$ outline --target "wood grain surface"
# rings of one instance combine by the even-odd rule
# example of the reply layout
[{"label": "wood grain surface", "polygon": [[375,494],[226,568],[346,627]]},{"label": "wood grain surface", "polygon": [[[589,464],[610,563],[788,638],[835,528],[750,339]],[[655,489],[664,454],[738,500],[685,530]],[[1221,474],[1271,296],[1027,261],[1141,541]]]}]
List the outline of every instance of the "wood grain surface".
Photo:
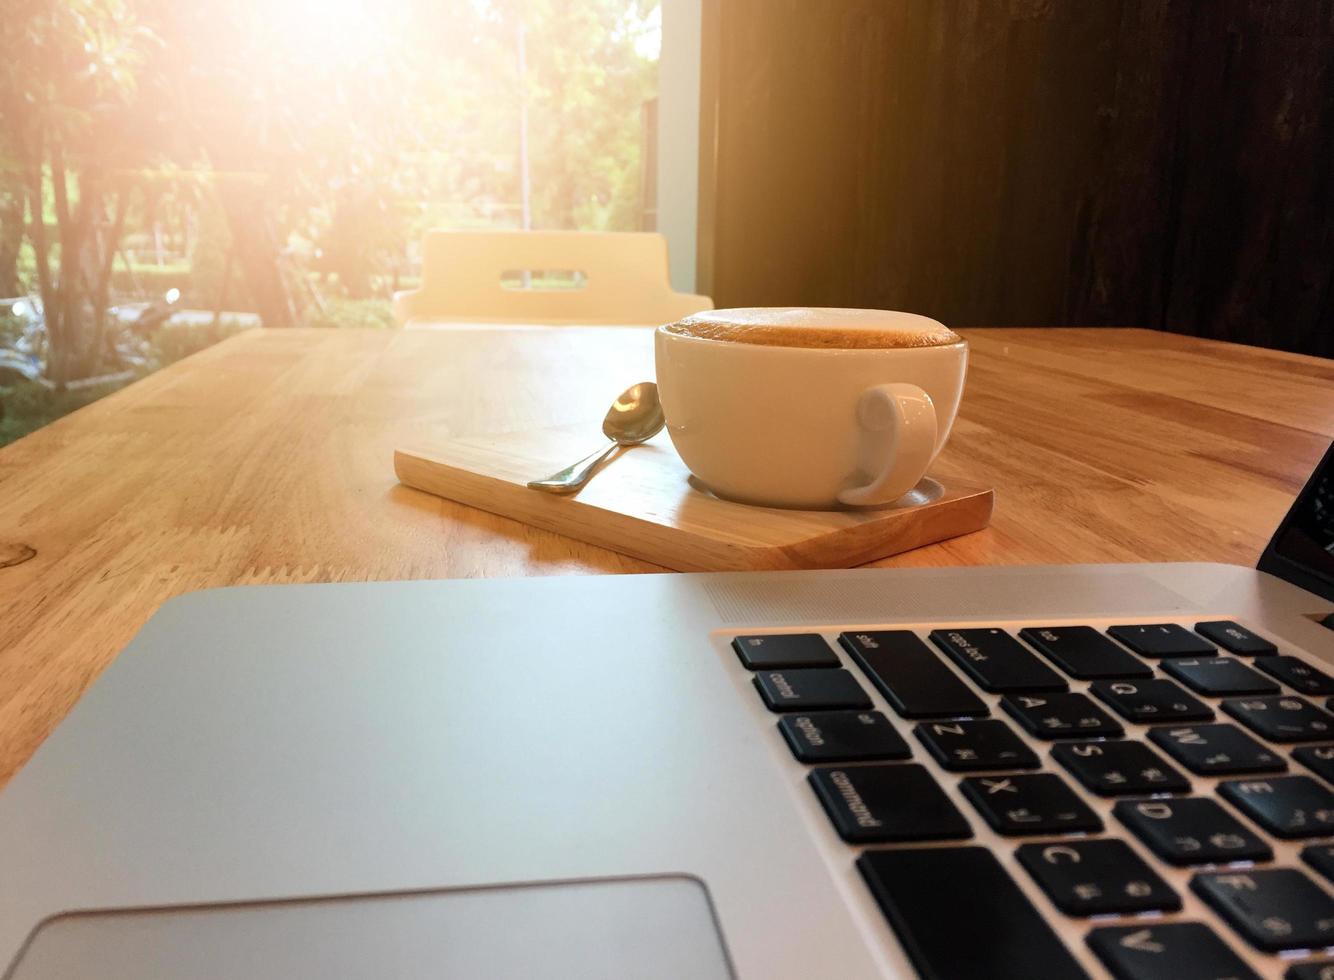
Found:
[{"label": "wood grain surface", "polygon": [[852,567],[986,527],[995,497],[991,488],[942,484],[927,477],[902,504],[887,508],[805,511],[744,505],[719,498],[692,484],[690,473],[663,432],[644,444],[618,453],[578,495],[565,497],[530,489],[527,481],[558,471],[588,454],[589,432],[583,425],[417,443],[395,450],[394,470],[405,485],[679,571],[728,571]]},{"label": "wood grain surface", "polygon": [[[0,782],[7,781],[162,601],[185,591],[236,584],[658,571],[646,563],[403,487],[395,477],[391,454],[400,444],[452,435],[586,424],[594,444],[607,403],[630,382],[652,377],[652,335],[646,330],[603,327],[442,332],[249,331],[160,372],[0,450]],[[963,330],[975,351],[958,423],[933,475],[997,488],[997,505],[989,529],[879,562],[915,566],[1195,560],[1252,563],[1334,431],[1334,362],[1139,330]]]}]

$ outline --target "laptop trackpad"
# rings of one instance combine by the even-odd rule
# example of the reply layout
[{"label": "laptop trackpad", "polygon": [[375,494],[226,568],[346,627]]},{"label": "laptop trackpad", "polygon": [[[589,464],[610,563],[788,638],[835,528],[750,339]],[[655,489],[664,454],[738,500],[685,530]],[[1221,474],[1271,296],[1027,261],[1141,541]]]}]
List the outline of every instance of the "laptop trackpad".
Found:
[{"label": "laptop trackpad", "polygon": [[407,980],[448,977],[529,978],[728,978],[732,976],[706,890],[699,880],[683,876],[498,887],[353,898],[291,901],[160,910],[78,913],[55,917],[38,928],[11,973],[12,980],[48,980],[89,977],[105,980],[175,980],[292,980],[385,977]]}]

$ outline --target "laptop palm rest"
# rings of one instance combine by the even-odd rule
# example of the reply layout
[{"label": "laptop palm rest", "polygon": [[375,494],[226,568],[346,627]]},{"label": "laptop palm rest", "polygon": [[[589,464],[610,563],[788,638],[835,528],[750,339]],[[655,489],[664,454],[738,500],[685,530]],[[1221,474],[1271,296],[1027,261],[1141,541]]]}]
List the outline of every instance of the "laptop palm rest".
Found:
[{"label": "laptop palm rest", "polygon": [[200,980],[293,980],[380,977],[408,980],[448,977],[529,978],[732,978],[705,886],[684,875],[340,898],[145,910],[74,913],[50,918],[37,929],[8,975],[9,980],[49,980],[96,976],[102,980],[141,980],[145,977]]}]

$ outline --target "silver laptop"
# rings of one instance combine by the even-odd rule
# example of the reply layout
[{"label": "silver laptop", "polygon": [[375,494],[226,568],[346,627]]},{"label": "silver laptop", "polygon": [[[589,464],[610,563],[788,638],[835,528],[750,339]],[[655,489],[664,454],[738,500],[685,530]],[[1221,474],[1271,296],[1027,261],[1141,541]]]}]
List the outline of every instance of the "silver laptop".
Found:
[{"label": "silver laptop", "polygon": [[231,588],[176,598],[152,619],[0,796],[0,966],[10,978],[755,978],[1269,978],[1334,978],[1334,629],[1334,450],[1299,497],[1257,569],[1201,564],[640,576]]}]

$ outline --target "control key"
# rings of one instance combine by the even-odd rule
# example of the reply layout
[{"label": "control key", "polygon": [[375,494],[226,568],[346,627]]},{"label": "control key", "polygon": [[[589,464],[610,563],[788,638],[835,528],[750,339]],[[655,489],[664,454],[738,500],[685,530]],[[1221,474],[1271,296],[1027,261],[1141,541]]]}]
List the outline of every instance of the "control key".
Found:
[{"label": "control key", "polygon": [[758,673],[753,677],[753,682],[769,710],[776,712],[847,708],[856,709],[871,709],[871,702],[851,673],[840,668],[826,669],[771,670]]}]

